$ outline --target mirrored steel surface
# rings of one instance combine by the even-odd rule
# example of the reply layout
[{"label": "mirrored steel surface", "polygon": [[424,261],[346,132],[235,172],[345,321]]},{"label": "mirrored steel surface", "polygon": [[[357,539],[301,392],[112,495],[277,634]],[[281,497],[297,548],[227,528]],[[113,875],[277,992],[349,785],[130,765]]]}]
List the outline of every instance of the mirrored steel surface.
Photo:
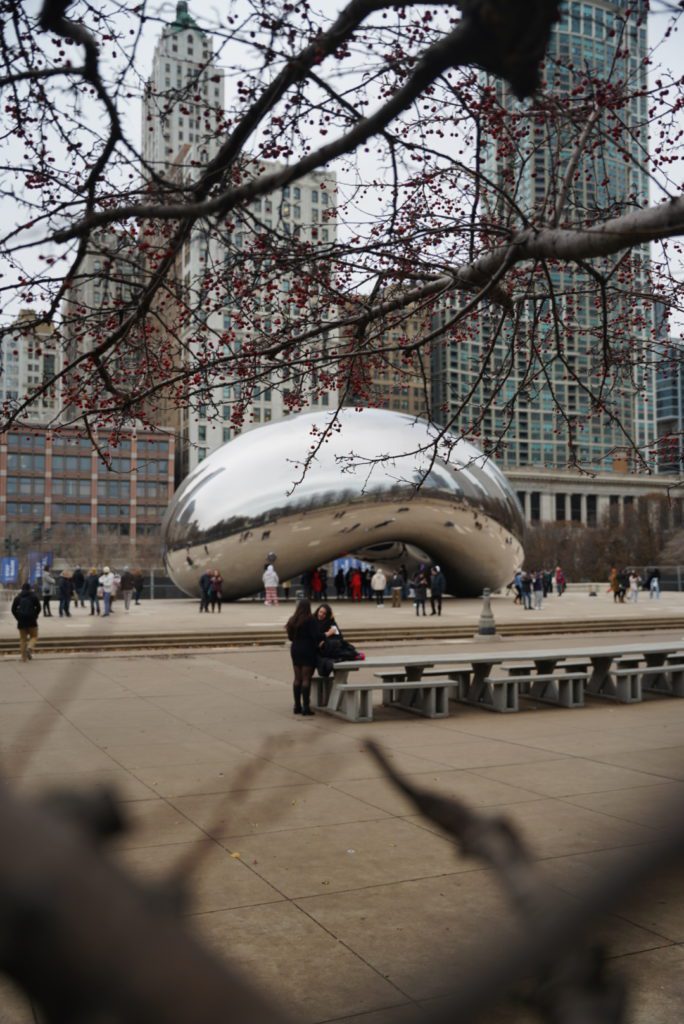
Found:
[{"label": "mirrored steel surface", "polygon": [[328,412],[304,413],[245,433],[216,450],[187,477],[172,499],[163,523],[166,568],[176,584],[188,594],[199,594],[199,578],[206,569],[217,569],[222,573],[226,598],[244,597],[262,589],[261,578],[266,562],[274,560],[281,581],[297,577],[304,571],[360,549],[373,549],[382,564],[382,550],[388,551],[387,565],[398,560],[397,551],[417,549],[443,568],[450,594],[475,596],[486,586],[495,588],[509,581],[522,560],[523,515],[515,494],[499,469],[467,442],[452,437],[439,446],[440,456],[433,460],[433,444],[439,429],[423,420],[391,411],[345,409],[338,415],[341,429],[330,434],[300,484],[301,462],[333,415]]}]

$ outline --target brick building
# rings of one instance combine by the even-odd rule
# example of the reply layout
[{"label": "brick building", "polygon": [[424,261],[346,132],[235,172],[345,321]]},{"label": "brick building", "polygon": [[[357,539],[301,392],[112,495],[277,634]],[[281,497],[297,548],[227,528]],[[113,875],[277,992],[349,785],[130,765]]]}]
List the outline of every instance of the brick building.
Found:
[{"label": "brick building", "polygon": [[61,427],[58,433],[37,425],[14,429],[0,436],[0,536],[11,540],[15,549],[25,550],[32,546],[53,549],[65,558],[83,561],[116,555],[120,557],[158,551],[161,521],[174,488],[175,439],[171,433],[136,429],[124,436],[111,460],[111,469],[105,466],[90,441],[73,428]]}]

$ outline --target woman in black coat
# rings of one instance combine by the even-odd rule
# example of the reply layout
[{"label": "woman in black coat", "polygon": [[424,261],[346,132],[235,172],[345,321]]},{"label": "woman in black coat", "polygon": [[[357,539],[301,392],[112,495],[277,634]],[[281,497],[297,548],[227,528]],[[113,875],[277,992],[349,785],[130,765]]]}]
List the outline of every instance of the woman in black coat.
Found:
[{"label": "woman in black coat", "polygon": [[290,651],[294,670],[294,681],[293,686],[294,704],[293,713],[309,716],[314,714],[310,706],[310,694],[311,684],[319,652],[321,638],[317,622],[312,614],[310,600],[303,599],[298,602],[294,613],[287,623],[286,630],[291,643]]}]

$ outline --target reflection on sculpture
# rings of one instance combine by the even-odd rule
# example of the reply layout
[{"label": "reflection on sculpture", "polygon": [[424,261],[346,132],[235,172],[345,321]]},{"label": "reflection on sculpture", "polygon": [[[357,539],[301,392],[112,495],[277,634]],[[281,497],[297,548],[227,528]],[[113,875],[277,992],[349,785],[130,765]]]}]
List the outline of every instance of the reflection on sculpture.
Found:
[{"label": "reflection on sculpture", "polygon": [[[341,429],[330,434],[302,481],[293,489],[292,484],[300,475],[299,465],[315,439],[311,431],[324,429],[332,414],[328,412],[304,413],[248,432],[222,446],[198,466],[178,488],[163,523],[166,568],[176,584],[188,594],[199,594],[198,578],[208,568],[218,568],[224,579],[224,594],[230,600],[260,591],[264,564],[274,559],[281,582],[342,555],[364,549],[379,562],[404,560],[402,552],[441,564],[450,594],[475,596],[486,586],[495,588],[507,582],[522,562],[523,513],[504,475],[470,444],[452,437],[431,465],[431,451],[420,451],[437,437],[436,426],[393,411],[344,409],[339,414]],[[388,459],[369,464],[386,453]],[[418,491],[415,483],[425,477]]]}]

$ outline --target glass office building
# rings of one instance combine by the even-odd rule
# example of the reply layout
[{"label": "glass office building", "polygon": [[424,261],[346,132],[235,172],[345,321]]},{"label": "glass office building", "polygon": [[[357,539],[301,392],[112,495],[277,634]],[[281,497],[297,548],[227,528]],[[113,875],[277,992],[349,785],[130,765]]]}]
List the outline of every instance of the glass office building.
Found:
[{"label": "glass office building", "polygon": [[[432,397],[436,418],[451,421],[499,459],[502,468],[533,466],[559,469],[578,463],[593,470],[628,471],[644,467],[635,450],[648,460],[655,435],[655,371],[652,353],[652,314],[648,297],[648,246],[584,265],[549,261],[507,280],[517,299],[512,315],[491,304],[447,330],[432,354]],[[564,5],[561,21],[554,30],[544,71],[545,85],[534,103],[516,101],[500,81],[486,81],[497,109],[507,112],[496,130],[483,130],[485,179],[479,209],[511,234],[531,225],[582,228],[648,202],[648,182],[643,163],[647,152],[646,25],[625,3],[573,2]],[[447,326],[469,296],[452,295],[436,310],[434,327]]]}]

